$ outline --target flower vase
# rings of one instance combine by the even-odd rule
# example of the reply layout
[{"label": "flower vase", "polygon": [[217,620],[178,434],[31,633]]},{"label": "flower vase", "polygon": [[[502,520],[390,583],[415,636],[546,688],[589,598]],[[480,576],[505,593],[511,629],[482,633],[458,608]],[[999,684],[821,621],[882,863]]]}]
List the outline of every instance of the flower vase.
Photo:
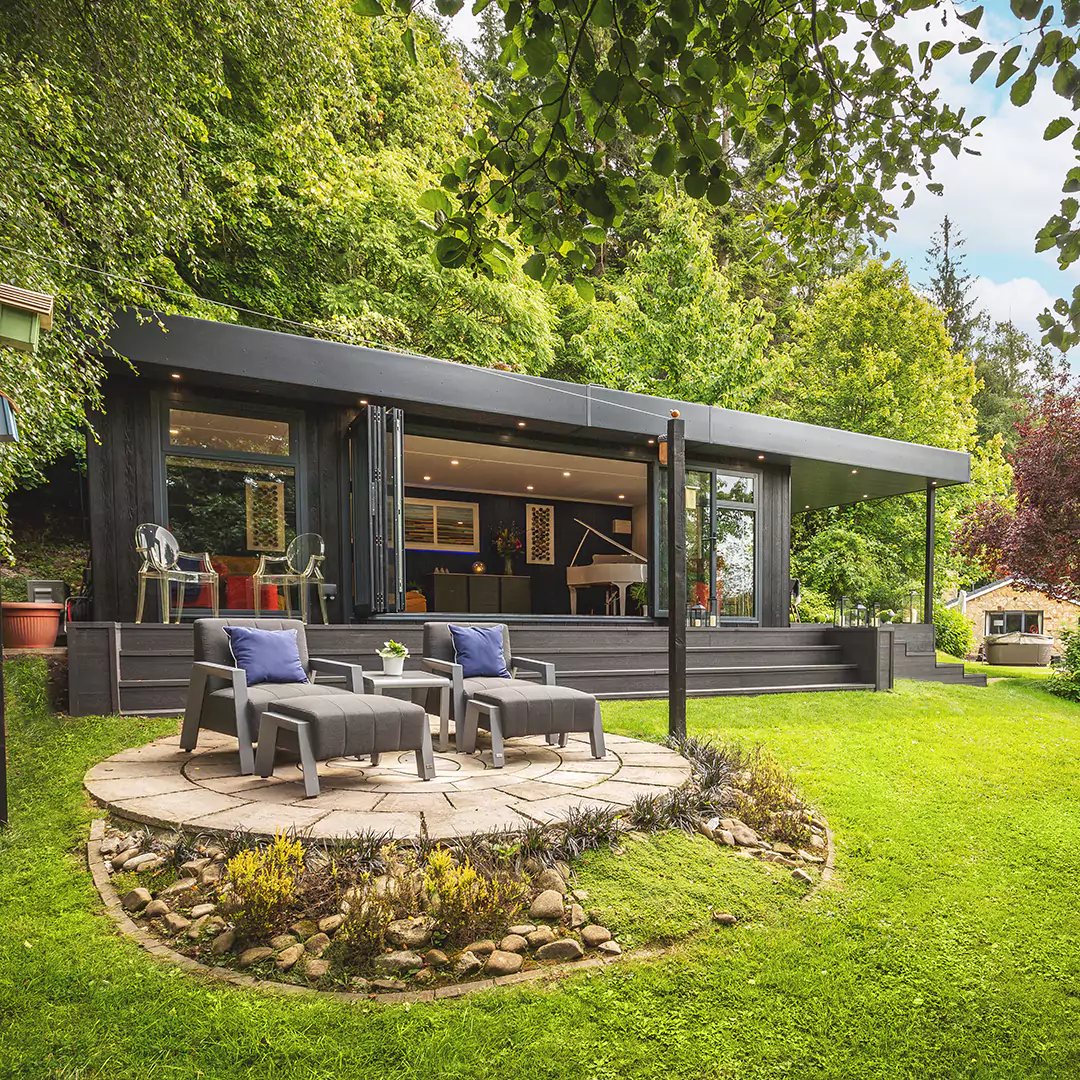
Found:
[{"label": "flower vase", "polygon": [[510,555],[504,555],[504,574],[507,576],[511,576],[514,574],[513,557]]}]

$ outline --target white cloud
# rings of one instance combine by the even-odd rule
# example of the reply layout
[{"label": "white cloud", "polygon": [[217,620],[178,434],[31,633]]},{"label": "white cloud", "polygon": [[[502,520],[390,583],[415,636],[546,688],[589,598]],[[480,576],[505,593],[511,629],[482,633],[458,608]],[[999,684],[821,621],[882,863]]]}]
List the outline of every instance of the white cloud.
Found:
[{"label": "white cloud", "polygon": [[998,283],[987,277],[979,276],[972,281],[972,292],[977,299],[978,306],[985,310],[995,321],[1011,321],[1038,341],[1042,334],[1037,322],[1037,316],[1056,299],[1041,283],[1030,277],[1021,277]]}]

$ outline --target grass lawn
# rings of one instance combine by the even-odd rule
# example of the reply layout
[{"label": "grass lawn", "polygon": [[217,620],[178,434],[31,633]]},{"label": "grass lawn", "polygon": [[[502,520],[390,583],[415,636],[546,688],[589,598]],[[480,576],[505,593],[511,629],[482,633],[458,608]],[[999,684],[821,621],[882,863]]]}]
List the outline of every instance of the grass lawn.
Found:
[{"label": "grass lawn", "polygon": [[[583,880],[597,904],[628,913],[620,931],[639,942],[692,933],[659,962],[620,966],[544,989],[532,987],[407,1008],[282,999],[237,988],[214,987],[154,961],[115,933],[100,910],[80,852],[91,812],[80,790],[80,776],[91,762],[171,728],[170,722],[114,718],[58,719],[47,714],[38,682],[38,661],[8,664],[14,828],[0,839],[0,1077],[146,1078],[474,1078],[598,1080],[657,1077],[715,1080],[794,1078],[1062,1078],[1080,1075],[1080,874],[1080,707],[1050,697],[1032,680],[1004,681],[986,689],[903,682],[891,694],[784,695],[689,702],[690,732],[764,743],[793,769],[802,792],[825,811],[838,836],[838,881],[815,900],[801,904],[786,878],[715,852],[702,840],[671,836],[589,860]],[[662,704],[626,702],[604,705],[606,724],[613,731],[659,740],[666,726]],[[731,931],[709,923],[709,904],[735,911],[744,923]]]},{"label": "grass lawn", "polygon": [[983,674],[995,678],[1016,678],[1039,679],[1045,678],[1051,674],[1053,670],[1049,667],[991,665],[987,663],[963,660],[938,650],[937,655],[938,662],[953,663],[964,663],[965,671]]}]

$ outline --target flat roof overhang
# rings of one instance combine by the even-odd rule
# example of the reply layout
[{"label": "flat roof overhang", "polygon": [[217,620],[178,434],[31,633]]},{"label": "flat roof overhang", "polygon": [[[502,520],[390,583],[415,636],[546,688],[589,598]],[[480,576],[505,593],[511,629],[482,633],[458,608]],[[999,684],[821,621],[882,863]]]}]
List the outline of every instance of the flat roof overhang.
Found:
[{"label": "flat roof overhang", "polygon": [[130,311],[119,313],[110,343],[116,357],[126,359],[148,374],[186,373],[201,385],[317,400],[359,403],[360,399],[404,408],[411,415],[497,426],[522,420],[540,430],[586,441],[637,441],[662,434],[673,408],[684,418],[689,458],[725,457],[790,466],[792,512],[855,503],[970,481],[970,456],[964,453],[734,410],[525,375],[463,363],[182,316]]}]

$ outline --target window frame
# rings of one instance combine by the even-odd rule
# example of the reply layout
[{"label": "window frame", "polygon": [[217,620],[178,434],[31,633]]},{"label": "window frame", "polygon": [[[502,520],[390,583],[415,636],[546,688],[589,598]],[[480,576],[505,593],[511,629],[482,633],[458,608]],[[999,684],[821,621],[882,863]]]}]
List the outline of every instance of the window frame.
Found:
[{"label": "window frame", "polygon": [[[1030,617],[1034,615],[1037,619],[1038,628],[1036,632],[1040,634],[1044,633],[1045,621],[1045,610],[1019,609],[985,611],[984,632],[984,637],[1017,632],[1026,633]],[[1021,627],[1019,631],[1008,629],[1008,620],[1010,616],[1015,617],[1019,616],[1021,621]],[[993,618],[1000,618],[1003,622],[1004,629],[996,633],[992,628],[992,622]]]}]

